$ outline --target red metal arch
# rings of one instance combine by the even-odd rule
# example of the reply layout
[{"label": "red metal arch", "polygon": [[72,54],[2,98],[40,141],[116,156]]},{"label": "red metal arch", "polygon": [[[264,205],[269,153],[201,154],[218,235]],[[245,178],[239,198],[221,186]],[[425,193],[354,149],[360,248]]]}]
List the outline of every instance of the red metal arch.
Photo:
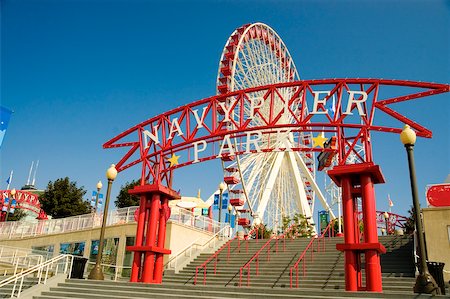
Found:
[{"label": "red metal arch", "polygon": [[[307,80],[256,87],[207,98],[179,107],[144,121],[113,138],[104,144],[104,148],[127,147],[128,151],[117,164],[116,168],[120,171],[142,162],[142,179],[148,183],[166,181],[170,187],[171,170],[194,163],[215,159],[223,139],[227,135],[233,138],[243,138],[252,131],[262,131],[262,134],[275,134],[277,130],[290,130],[294,133],[303,131],[324,132],[336,134],[340,159],[339,164],[344,166],[347,157],[353,152],[357,143],[365,147],[366,155],[360,158],[361,162],[372,162],[370,139],[370,131],[400,133],[402,128],[375,123],[375,110],[383,112],[402,123],[410,125],[416,132],[418,136],[430,138],[433,132],[388,107],[392,104],[450,91],[449,85],[445,84],[383,79],[322,79],[320,80]],[[252,95],[257,92],[265,94],[261,100],[270,102],[270,112],[263,115],[256,109],[253,113],[265,121],[264,126],[255,126],[249,116],[244,114],[244,106],[251,105]],[[193,156],[194,143],[206,144],[212,150],[197,159]],[[367,93],[367,100],[359,106],[356,102],[362,98],[354,95],[354,103],[348,104],[348,94],[354,91]],[[316,106],[316,114],[304,111],[314,111],[310,108],[314,101],[314,97],[319,90],[329,90],[320,99]],[[327,149],[299,146],[291,149],[297,151],[327,151]],[[170,165],[167,159],[173,155],[180,155],[184,159],[175,165]],[[294,120],[290,123],[280,123],[280,117],[287,112]],[[284,88],[292,88],[291,98],[284,98],[279,90]],[[274,99],[284,102],[287,108],[282,110],[276,110]],[[233,122],[235,129],[231,131],[226,129],[227,121]],[[235,116],[226,120],[223,107]],[[335,113],[325,112],[333,100]],[[391,92],[390,85],[403,90]],[[237,149],[235,154],[241,154],[246,149]],[[295,105],[302,108],[296,111],[292,110]],[[366,115],[355,116],[361,111]],[[270,151],[274,149],[265,148],[261,151]],[[149,138],[149,133],[155,135],[153,139]]]},{"label": "red metal arch", "polygon": [[38,219],[47,219],[46,213],[42,210],[38,195],[28,192],[21,190],[16,190],[16,193],[13,197],[11,194],[11,190],[0,190],[0,205],[2,208],[5,203],[5,198],[9,198],[8,210],[10,207],[12,199],[16,200],[16,209],[28,210],[36,214]]}]

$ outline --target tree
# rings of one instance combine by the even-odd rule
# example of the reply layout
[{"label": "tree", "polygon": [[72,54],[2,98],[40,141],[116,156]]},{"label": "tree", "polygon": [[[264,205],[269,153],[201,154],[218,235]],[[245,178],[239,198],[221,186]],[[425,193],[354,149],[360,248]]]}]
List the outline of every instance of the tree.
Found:
[{"label": "tree", "polygon": [[286,238],[310,237],[311,237],[313,233],[313,226],[309,224],[306,217],[300,213],[296,213],[291,219],[289,216],[283,216],[282,220],[282,224],[283,230],[286,234]]},{"label": "tree", "polygon": [[125,185],[121,186],[121,189],[114,203],[117,208],[122,208],[132,206],[138,206],[140,203],[140,199],[138,196],[129,194],[128,191],[129,190],[140,184],[140,180],[134,180],[130,183],[131,182],[127,182]]},{"label": "tree", "polygon": [[15,209],[15,211],[14,213],[9,215],[7,220],[10,221],[18,221],[25,217],[26,216],[26,212],[20,209]]},{"label": "tree", "polygon": [[406,234],[410,234],[414,232],[415,230],[415,210],[413,206],[410,206],[412,207],[408,210],[409,216],[405,224],[405,232]]},{"label": "tree", "polygon": [[47,188],[40,197],[41,207],[46,213],[54,218],[60,218],[84,214],[90,213],[91,210],[89,202],[83,200],[83,197],[86,193],[83,187],[78,188],[75,182],[71,182],[68,177],[57,179],[55,182],[49,181]]}]

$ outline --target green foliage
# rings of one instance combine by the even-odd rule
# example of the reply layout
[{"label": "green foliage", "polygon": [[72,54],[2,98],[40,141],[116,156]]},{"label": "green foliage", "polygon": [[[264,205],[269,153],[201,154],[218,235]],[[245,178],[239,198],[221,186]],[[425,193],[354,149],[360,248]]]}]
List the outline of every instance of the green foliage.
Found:
[{"label": "green foliage", "polygon": [[283,225],[283,231],[285,231],[290,227],[291,227],[286,234],[286,238],[294,238],[307,237],[311,237],[314,231],[312,225],[309,224],[306,217],[301,214],[297,213],[293,216],[292,220],[291,218],[287,216],[283,216],[282,222],[283,221],[282,227]]},{"label": "green foliage", "polygon": [[15,209],[14,213],[9,215],[7,221],[18,221],[25,217],[26,216],[26,212],[20,209]]},{"label": "green foliage", "polygon": [[71,182],[68,177],[60,178],[53,182],[49,181],[47,188],[39,198],[41,203],[42,208],[46,213],[54,218],[60,218],[84,214],[90,213],[91,210],[89,202],[83,200],[83,197],[86,193],[83,187],[78,188],[75,182]]},{"label": "green foliage", "polygon": [[[339,222],[337,217],[336,219],[332,220],[333,222],[332,227],[335,233],[336,231],[336,234],[339,230]],[[344,232],[344,221],[342,215],[341,218],[341,232]]]},{"label": "green foliage", "polygon": [[268,228],[267,227],[265,224],[260,224],[257,230],[258,235],[258,239],[268,239],[272,236],[273,230]]},{"label": "green foliage", "polygon": [[137,206],[140,204],[140,200],[138,196],[129,194],[128,191],[129,190],[140,184],[139,180],[133,180],[132,183],[128,182],[123,186],[121,186],[121,189],[115,201],[114,202],[116,207],[118,208],[122,208],[132,206]]},{"label": "green foliage", "polygon": [[414,207],[410,206],[412,207],[408,210],[409,216],[405,224],[405,232],[406,234],[410,234],[414,232],[415,230],[415,212]]}]

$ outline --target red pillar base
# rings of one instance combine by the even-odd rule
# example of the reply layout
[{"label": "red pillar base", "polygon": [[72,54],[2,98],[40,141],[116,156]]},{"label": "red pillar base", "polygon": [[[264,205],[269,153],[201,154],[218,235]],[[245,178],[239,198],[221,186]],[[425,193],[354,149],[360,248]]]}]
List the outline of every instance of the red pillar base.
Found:
[{"label": "red pillar base", "polygon": [[[376,218],[375,198],[373,184],[381,183],[385,182],[379,166],[369,163],[335,166],[328,174],[338,186],[342,186],[342,197],[344,221],[344,243],[336,245],[337,249],[345,253],[345,269],[346,291],[359,291],[382,292],[381,268],[379,255],[386,252],[385,248],[378,241]],[[357,198],[361,198],[362,206],[363,234],[361,239],[360,229],[357,216],[358,214],[356,202]],[[366,286],[362,285],[362,278],[361,255],[365,254],[365,264]]]},{"label": "red pillar base", "polygon": [[138,195],[141,197],[138,215],[138,220],[135,245],[126,247],[127,250],[134,252],[134,257],[130,282],[135,282],[154,283],[158,284],[162,283],[163,270],[162,263],[164,254],[171,254],[170,249],[164,248],[166,229],[166,223],[170,216],[170,209],[167,201],[180,198],[180,196],[175,191],[160,184],[147,185],[137,186],[128,193]]}]

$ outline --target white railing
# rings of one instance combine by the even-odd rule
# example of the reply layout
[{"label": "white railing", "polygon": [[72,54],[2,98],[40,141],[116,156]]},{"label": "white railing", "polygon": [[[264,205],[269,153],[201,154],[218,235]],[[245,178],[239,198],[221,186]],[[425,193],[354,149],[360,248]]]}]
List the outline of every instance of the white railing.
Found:
[{"label": "white railing", "polygon": [[193,256],[193,252],[195,254],[203,251],[207,248],[211,248],[215,249],[218,242],[224,239],[230,239],[230,228],[228,224],[220,230],[202,244],[199,244],[203,238],[201,237],[197,239],[182,250],[175,256],[170,259],[165,265],[165,269],[173,270],[177,273],[179,269],[180,262],[184,265],[191,261],[195,256]]},{"label": "white railing", "polygon": [[4,245],[0,245],[0,261],[2,264],[2,269],[0,273],[0,276],[4,276],[12,274],[14,275],[23,270],[42,263],[50,258],[52,254],[46,251],[34,250],[33,249],[21,248],[12,247]]},{"label": "white railing", "polygon": [[25,270],[17,274],[0,281],[0,289],[7,285],[12,285],[11,298],[15,297],[16,298],[20,297],[22,291],[23,285],[25,278],[29,276],[33,277],[36,284],[46,284],[48,279],[50,275],[54,276],[61,272],[68,275],[72,269],[74,256],[68,255],[63,254],[51,259],[44,262],[40,264]]},{"label": "white railing", "polygon": [[[42,235],[57,234],[96,228],[101,226],[102,218],[102,214],[91,213],[82,215],[58,219],[41,220],[36,222],[19,221],[3,222],[0,223],[0,239],[8,239],[21,238]],[[207,217],[201,216],[194,216],[192,212],[178,207],[171,208],[170,220],[181,224],[193,227],[213,233],[217,232],[226,224],[218,222]],[[107,220],[107,226],[130,223],[135,223],[135,213],[138,207],[136,206],[119,209],[109,212]]]}]

